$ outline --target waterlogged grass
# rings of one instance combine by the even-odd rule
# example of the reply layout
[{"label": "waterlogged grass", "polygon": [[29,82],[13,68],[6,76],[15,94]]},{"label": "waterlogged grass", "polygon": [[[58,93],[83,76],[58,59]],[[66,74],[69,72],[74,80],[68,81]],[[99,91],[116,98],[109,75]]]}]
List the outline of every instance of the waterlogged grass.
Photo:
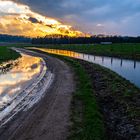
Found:
[{"label": "waterlogged grass", "polygon": [[2,46],[0,46],[0,63],[10,60],[14,60],[18,58],[19,56],[20,58],[20,54],[12,50],[8,47]]},{"label": "waterlogged grass", "polygon": [[104,140],[105,138],[105,131],[103,118],[97,103],[96,100],[95,95],[94,97],[92,86],[88,76],[81,65],[77,62],[71,59],[67,58],[62,58],[67,62],[73,67],[76,77],[77,84],[76,93],[75,92],[73,96],[72,107],[72,112],[71,117],[73,125],[72,126],[71,130],[71,134],[69,138],[71,140]]},{"label": "waterlogged grass", "polygon": [[99,55],[109,56],[120,57],[124,58],[135,59],[140,60],[140,43],[123,43],[121,44],[116,44],[104,45],[98,44],[92,45],[88,44],[78,45],[50,45],[42,46],[42,47],[57,49],[61,49],[75,51],[85,53]]}]

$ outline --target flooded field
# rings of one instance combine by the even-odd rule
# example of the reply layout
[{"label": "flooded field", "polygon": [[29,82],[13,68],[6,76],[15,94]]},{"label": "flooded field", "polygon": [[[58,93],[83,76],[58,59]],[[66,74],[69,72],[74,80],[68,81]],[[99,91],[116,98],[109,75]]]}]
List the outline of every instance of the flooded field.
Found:
[{"label": "flooded field", "polygon": [[84,60],[90,62],[95,63],[108,68],[112,70],[120,75],[131,82],[132,83],[139,87],[140,87],[140,73],[139,75],[140,69],[140,62],[138,61],[129,60],[116,58],[111,57],[97,56],[80,53],[77,53],[72,51],[62,50],[51,49],[41,48],[33,48],[41,51],[53,54],[56,54],[71,57]]}]

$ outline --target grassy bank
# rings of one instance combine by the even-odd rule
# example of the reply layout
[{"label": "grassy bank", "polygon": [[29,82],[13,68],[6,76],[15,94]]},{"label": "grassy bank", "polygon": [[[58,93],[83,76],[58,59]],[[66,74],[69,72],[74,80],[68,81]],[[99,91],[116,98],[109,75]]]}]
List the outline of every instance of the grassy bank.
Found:
[{"label": "grassy bank", "polygon": [[95,64],[89,63],[84,61],[80,61],[80,63],[84,68],[86,72],[89,76],[93,86],[94,92],[95,94],[96,92],[96,98],[102,110],[108,131],[108,135],[110,140],[115,139],[135,139],[140,138],[140,107],[139,109],[140,103],[140,95],[139,97],[140,90],[136,86],[132,84],[128,81],[124,79],[114,72],[110,70]]},{"label": "grassy bank", "polygon": [[53,49],[61,49],[75,51],[85,53],[98,55],[111,56],[124,58],[140,60],[140,44],[138,43],[133,44],[135,43],[121,43],[123,44],[119,44],[103,45],[98,44],[94,45],[87,45],[89,44],[85,45],[84,44],[82,45],[40,45],[40,46]]},{"label": "grassy bank", "polygon": [[71,134],[69,138],[71,140],[104,140],[105,138],[105,131],[103,117],[100,111],[99,107],[97,103],[93,92],[94,92],[92,87],[91,82],[89,79],[89,77],[86,73],[81,65],[77,62],[71,59],[65,58],[65,61],[69,63],[73,68],[74,69],[77,83],[77,87],[76,92],[73,96],[72,107],[72,112],[71,116],[73,124],[72,128],[71,129]]},{"label": "grassy bank", "polygon": [[0,46],[0,63],[4,62],[5,61],[18,59],[16,58],[20,57],[20,54],[12,50],[8,47],[2,46]]},{"label": "grassy bank", "polygon": [[79,77],[75,80],[78,81],[77,88],[77,92],[74,94],[72,106],[72,119],[73,125],[70,140],[91,140],[101,140],[106,139],[110,140],[115,139],[135,139],[140,137],[140,109],[139,107],[140,99],[139,97],[140,89],[114,72],[98,65],[83,61],[67,58],[64,59],[74,68],[75,74]]}]

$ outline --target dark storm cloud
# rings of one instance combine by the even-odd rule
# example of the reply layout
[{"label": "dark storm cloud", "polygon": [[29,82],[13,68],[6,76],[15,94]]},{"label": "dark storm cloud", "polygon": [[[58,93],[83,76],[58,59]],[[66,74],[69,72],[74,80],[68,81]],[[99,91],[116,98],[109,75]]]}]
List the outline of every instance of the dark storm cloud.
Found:
[{"label": "dark storm cloud", "polygon": [[35,18],[31,17],[30,16],[28,20],[32,22],[33,23],[41,23]]},{"label": "dark storm cloud", "polygon": [[[126,34],[124,33],[135,35],[140,34],[140,29],[138,25],[139,22],[140,24],[140,18],[137,17],[140,13],[140,0],[14,0],[28,5],[33,9],[33,10],[40,13],[44,15],[57,18],[67,23],[69,23],[84,30],[85,31],[108,32],[113,33],[117,32]],[[98,24],[102,24],[104,26],[97,26]]]},{"label": "dark storm cloud", "polygon": [[[29,17],[29,19],[28,20],[33,23],[35,23],[44,24],[42,22],[33,17]],[[47,24],[45,25],[48,26],[50,28],[54,28],[54,26],[50,24],[51,25]]]}]

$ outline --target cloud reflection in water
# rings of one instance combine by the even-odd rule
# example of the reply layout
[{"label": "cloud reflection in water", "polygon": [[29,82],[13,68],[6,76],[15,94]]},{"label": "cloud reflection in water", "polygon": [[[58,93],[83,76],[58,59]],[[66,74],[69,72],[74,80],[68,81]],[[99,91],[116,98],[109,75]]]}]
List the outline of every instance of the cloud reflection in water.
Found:
[{"label": "cloud reflection in water", "polygon": [[0,109],[4,107],[3,106],[7,105],[18,93],[20,91],[26,88],[32,81],[38,77],[40,72],[41,72],[42,68],[41,62],[42,64],[41,58],[35,57],[30,56],[22,54],[22,57],[17,60],[18,61],[18,65],[15,65],[11,70],[4,74],[1,74],[0,77]]}]

